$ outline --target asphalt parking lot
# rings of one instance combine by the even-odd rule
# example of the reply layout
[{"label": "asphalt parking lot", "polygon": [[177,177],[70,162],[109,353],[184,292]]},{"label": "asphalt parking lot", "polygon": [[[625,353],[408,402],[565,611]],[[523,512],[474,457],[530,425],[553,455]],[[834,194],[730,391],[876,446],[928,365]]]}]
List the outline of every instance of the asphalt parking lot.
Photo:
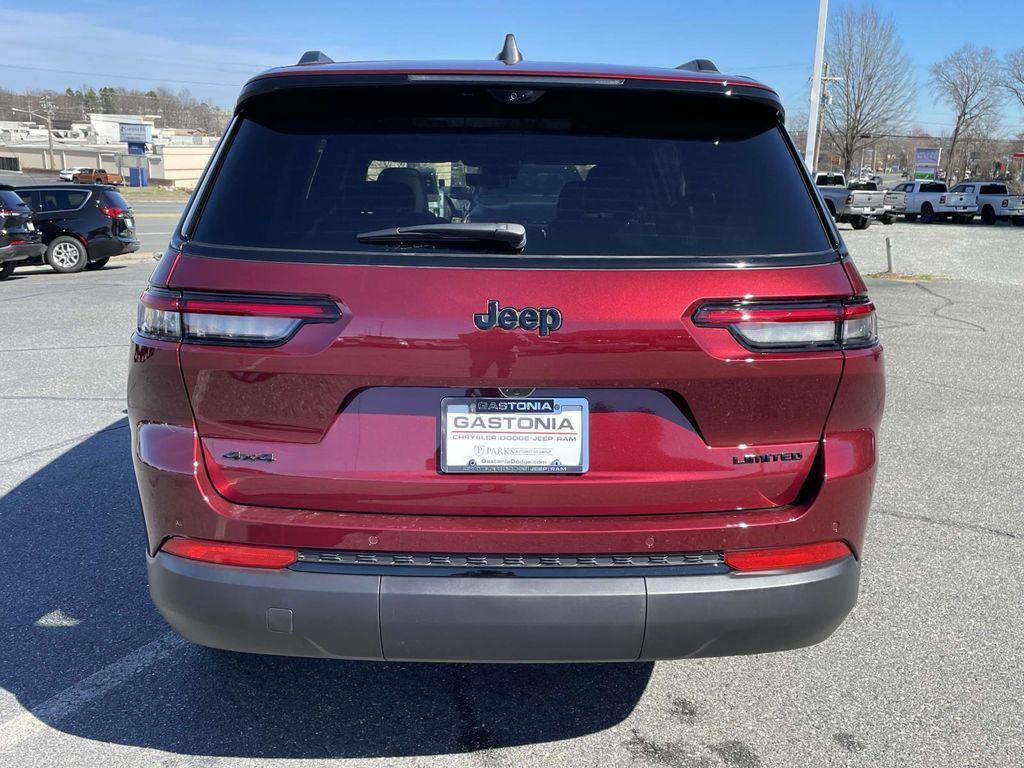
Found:
[{"label": "asphalt parking lot", "polygon": [[354,764],[398,766],[649,766],[751,768],[762,766],[1014,766],[1024,764],[1024,708],[1019,700],[1024,673],[1024,440],[1024,347],[1024,231],[1007,227],[898,224],[843,234],[866,273],[884,269],[884,236],[893,237],[899,271],[948,275],[949,281],[870,280],[887,352],[889,396],[881,441],[881,470],[868,535],[860,602],[846,624],[825,644],[785,654],[651,664],[572,666],[387,665],[255,657],[214,652],[189,645],[172,634],[148,601],[143,556],[144,536],[132,473],[124,399],[128,339],[152,262],[112,263],[102,271],[63,276],[44,270],[20,270],[0,287],[0,504],[4,607],[0,618],[0,766],[219,766],[320,765],[347,758]]}]

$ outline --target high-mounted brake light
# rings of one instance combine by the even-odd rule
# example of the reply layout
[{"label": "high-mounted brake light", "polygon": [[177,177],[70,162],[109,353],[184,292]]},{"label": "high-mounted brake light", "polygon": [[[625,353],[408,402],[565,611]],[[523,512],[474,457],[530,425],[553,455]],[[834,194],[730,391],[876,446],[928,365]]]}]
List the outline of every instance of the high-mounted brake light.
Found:
[{"label": "high-mounted brake light", "polygon": [[207,541],[176,537],[168,540],[162,547],[162,551],[183,558],[216,564],[258,568],[269,568],[278,569],[286,567],[297,561],[297,554],[295,550],[284,548]]},{"label": "high-mounted brake light", "polygon": [[775,570],[820,565],[850,556],[853,552],[844,541],[827,541],[806,545],[765,549],[725,551],[724,556],[725,563],[735,570],[742,571]]},{"label": "high-mounted brake light", "polygon": [[196,343],[271,346],[283,343],[292,337],[304,323],[335,322],[341,316],[337,304],[325,298],[303,298],[272,296],[251,296],[171,291],[151,287],[142,296],[139,303],[137,328],[140,335],[152,338]]},{"label": "high-mounted brake light", "polygon": [[835,300],[780,302],[756,302],[710,303],[701,305],[693,316],[694,323],[699,326],[727,328],[740,343],[753,350],[796,351],[815,349],[850,349],[870,346],[877,343],[877,324],[874,305],[862,298],[846,302]]}]

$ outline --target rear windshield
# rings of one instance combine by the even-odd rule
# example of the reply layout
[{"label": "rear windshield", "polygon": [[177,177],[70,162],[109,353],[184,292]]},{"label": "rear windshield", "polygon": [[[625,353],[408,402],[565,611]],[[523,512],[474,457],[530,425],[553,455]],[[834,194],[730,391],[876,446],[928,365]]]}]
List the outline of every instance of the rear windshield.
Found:
[{"label": "rear windshield", "polygon": [[0,209],[17,210],[23,210],[27,207],[26,204],[18,194],[12,191],[6,190],[0,190]]},{"label": "rear windshield", "polygon": [[502,222],[523,224],[527,229],[526,255],[721,257],[818,253],[831,248],[802,173],[773,115],[767,109],[676,95],[574,96],[566,91],[541,94],[528,104],[504,104],[501,92],[461,90],[359,104],[343,97],[295,100],[280,97],[246,112],[215,181],[192,238],[199,243],[265,249],[389,253],[387,245],[359,243],[358,233],[393,227],[451,222]]},{"label": "rear windshield", "polygon": [[102,194],[103,194],[110,205],[125,210],[130,209],[130,206],[126,199],[118,192],[110,190],[104,190]]}]

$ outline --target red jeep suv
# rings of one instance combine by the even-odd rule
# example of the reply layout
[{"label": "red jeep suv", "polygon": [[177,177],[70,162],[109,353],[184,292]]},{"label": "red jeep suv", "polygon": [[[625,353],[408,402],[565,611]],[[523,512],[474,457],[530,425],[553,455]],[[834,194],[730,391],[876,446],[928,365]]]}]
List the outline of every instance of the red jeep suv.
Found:
[{"label": "red jeep suv", "polygon": [[196,644],[248,652],[355,659],[438,661],[620,661],[753,653],[807,646],[829,637],[856,602],[864,530],[873,486],[884,385],[874,306],[786,132],[778,94],[749,78],[721,75],[706,59],[667,69],[524,62],[509,45],[496,62],[334,63],[317,51],[251,79],[139,307],[128,390],[133,455],[148,536],[151,597],[172,628]]}]

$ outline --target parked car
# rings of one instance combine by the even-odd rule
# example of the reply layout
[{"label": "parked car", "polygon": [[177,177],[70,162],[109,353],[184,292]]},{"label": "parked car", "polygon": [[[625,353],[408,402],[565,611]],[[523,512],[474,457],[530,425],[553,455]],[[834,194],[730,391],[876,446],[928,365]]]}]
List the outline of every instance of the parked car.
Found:
[{"label": "parked car", "polygon": [[31,258],[39,256],[45,250],[40,234],[33,221],[32,211],[15,191],[13,187],[8,185],[0,185],[0,280],[6,280],[19,264],[23,264]]},{"label": "parked car", "polygon": [[960,183],[953,188],[952,193],[977,194],[978,204],[975,212],[962,214],[962,220],[969,221],[978,213],[985,224],[992,225],[1001,220],[1009,221],[1015,226],[1024,226],[1024,197],[1017,195],[1011,195],[1005,183],[1001,182],[972,181]]},{"label": "parked car", "polygon": [[16,192],[32,209],[36,226],[41,233],[46,249],[44,254],[29,259],[28,263],[48,263],[56,272],[67,273],[79,272],[84,269],[99,269],[106,265],[111,257],[137,251],[140,243],[135,235],[133,211],[127,201],[116,191],[108,186],[86,185],[18,186]]},{"label": "parked car", "polygon": [[848,222],[857,230],[867,229],[873,218],[884,214],[884,193],[866,187],[868,183],[856,183],[848,187],[844,173],[817,173],[815,180],[817,188],[829,212],[837,222]]},{"label": "parked car", "polygon": [[72,182],[78,174],[93,170],[83,167],[69,167],[71,168],[62,169],[59,173],[59,178],[63,181]]},{"label": "parked car", "polygon": [[[146,523],[148,580],[154,603],[174,629],[196,643],[239,651],[301,656],[422,661],[631,661],[785,650],[822,641],[836,629],[856,600],[884,392],[882,353],[867,289],[784,129],[780,97],[765,84],[721,74],[707,61],[663,69],[523,62],[510,38],[499,61],[335,64],[318,51],[246,83],[233,118],[139,303],[127,390],[132,455]],[[398,174],[370,176],[385,161],[394,169],[444,163],[469,198],[491,199],[513,179],[547,197],[549,218],[530,221],[510,198],[502,221],[455,221],[433,214]],[[750,168],[770,193],[749,205]],[[548,183],[568,166],[579,179]]]},{"label": "parked car", "polygon": [[977,209],[977,195],[960,192],[949,192],[945,182],[918,179],[896,185],[887,197],[887,201],[892,205],[892,213],[902,215],[908,221],[914,221],[919,217],[924,224],[953,217],[959,219],[966,214],[973,214]]},{"label": "parked car", "polygon": [[103,169],[85,168],[79,168],[76,173],[72,174],[71,181],[75,183],[86,184],[119,185],[123,185],[124,179],[122,175],[115,173],[111,173]]}]

